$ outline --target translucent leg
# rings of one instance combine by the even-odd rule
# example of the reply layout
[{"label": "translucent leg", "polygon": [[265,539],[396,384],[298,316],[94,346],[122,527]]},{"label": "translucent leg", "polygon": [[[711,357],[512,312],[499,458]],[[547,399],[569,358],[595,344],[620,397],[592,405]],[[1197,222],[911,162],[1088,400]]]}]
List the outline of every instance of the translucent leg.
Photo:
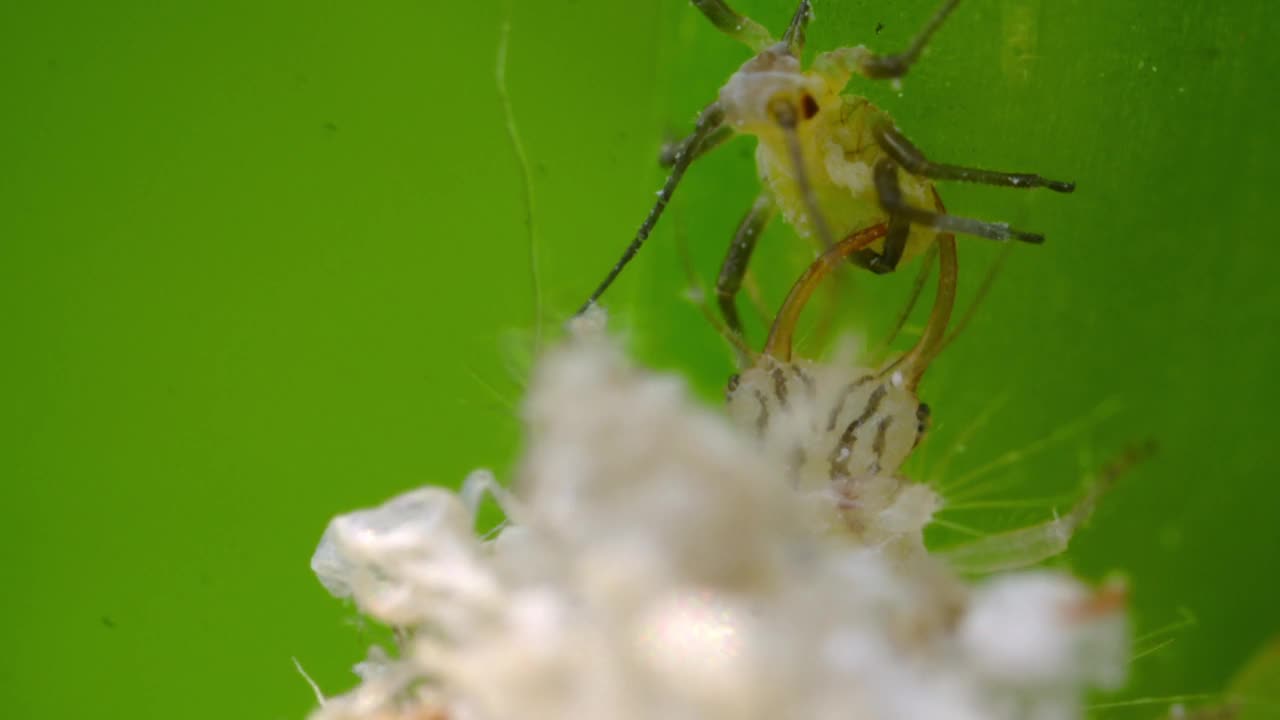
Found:
[{"label": "translucent leg", "polygon": [[1102,496],[1113,487],[1116,481],[1135,464],[1149,456],[1155,449],[1148,444],[1129,449],[1103,469],[1098,479],[1086,494],[1067,514],[1036,525],[996,534],[944,550],[938,554],[957,571],[966,574],[987,574],[1026,567],[1063,553],[1077,530],[1089,519]]},{"label": "translucent leg", "polygon": [[474,520],[486,495],[492,497],[508,520],[519,523],[522,509],[521,503],[497,481],[494,475],[489,470],[475,470],[467,476],[458,494],[459,498]]}]

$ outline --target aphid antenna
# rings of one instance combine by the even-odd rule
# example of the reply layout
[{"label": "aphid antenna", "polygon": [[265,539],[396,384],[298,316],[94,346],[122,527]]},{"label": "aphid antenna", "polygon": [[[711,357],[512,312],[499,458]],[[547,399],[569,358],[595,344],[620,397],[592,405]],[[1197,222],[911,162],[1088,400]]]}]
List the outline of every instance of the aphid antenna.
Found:
[{"label": "aphid antenna", "polygon": [[819,207],[804,161],[802,148],[797,128],[799,120],[795,106],[787,99],[778,99],[771,102],[769,107],[770,115],[785,134],[790,159],[796,183],[810,221],[824,249],[831,249],[834,244],[833,236],[824,216]]},{"label": "aphid antenna", "polygon": [[[804,159],[798,128],[799,119],[795,105],[784,97],[772,101],[768,110],[774,121],[784,134],[788,150],[788,156],[797,187],[805,205],[805,211],[823,249],[829,251],[836,245],[830,227],[818,204]],[[797,36],[799,44],[793,54],[798,55],[804,39],[804,27],[811,16],[811,9],[808,0],[804,0],[798,8],[787,33],[788,37]],[[849,253],[841,256],[847,259],[853,253],[864,249],[868,244],[884,237],[888,230],[887,225],[884,231],[875,230],[877,234],[864,244],[849,247]],[[821,277],[836,269],[834,265],[823,270]],[[838,296],[835,285],[829,285],[833,293]],[[826,325],[828,330],[831,322],[828,316]],[[800,303],[808,303],[808,295]],[[794,335],[794,326],[787,334]],[[820,277],[814,284],[820,284]],[[855,233],[852,237],[856,237],[861,233]],[[799,307],[796,311],[798,317]]]},{"label": "aphid antenna", "polygon": [[663,213],[681,179],[695,157],[697,148],[710,136],[720,128],[724,120],[724,112],[718,103],[711,103],[699,114],[694,131],[681,145],[674,158],[674,163],[654,205],[639,228],[634,238],[615,265],[588,299],[575,314],[580,315],[596,303],[638,251],[647,239]]}]

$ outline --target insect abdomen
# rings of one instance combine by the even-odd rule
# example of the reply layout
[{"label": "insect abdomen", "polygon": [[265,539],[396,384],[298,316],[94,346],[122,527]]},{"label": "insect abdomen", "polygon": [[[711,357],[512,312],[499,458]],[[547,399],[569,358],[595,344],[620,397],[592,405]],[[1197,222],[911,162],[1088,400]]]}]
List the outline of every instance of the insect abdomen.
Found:
[{"label": "insect abdomen", "polygon": [[767,452],[783,460],[793,473],[806,476],[794,479],[801,485],[820,485],[834,479],[896,473],[918,440],[921,429],[918,413],[919,403],[912,393],[894,382],[893,377],[881,377],[871,371],[796,363],[771,363],[746,370],[729,391],[729,412],[740,426],[757,434]]}]

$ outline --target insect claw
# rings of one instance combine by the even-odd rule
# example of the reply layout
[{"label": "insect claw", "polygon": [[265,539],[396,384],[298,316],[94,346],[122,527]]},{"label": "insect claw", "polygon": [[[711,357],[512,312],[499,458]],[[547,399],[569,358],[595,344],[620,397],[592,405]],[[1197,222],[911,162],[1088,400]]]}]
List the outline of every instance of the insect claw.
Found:
[{"label": "insect claw", "polygon": [[896,268],[885,261],[882,254],[877,253],[873,255],[866,265],[866,269],[877,275],[883,275],[893,272]]}]

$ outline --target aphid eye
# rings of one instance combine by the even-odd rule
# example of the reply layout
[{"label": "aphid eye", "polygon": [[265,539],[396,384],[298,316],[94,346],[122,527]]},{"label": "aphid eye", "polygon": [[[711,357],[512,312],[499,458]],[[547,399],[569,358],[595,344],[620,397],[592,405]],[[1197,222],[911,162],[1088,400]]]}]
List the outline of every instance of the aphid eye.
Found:
[{"label": "aphid eye", "polygon": [[810,94],[806,93],[801,100],[801,107],[802,117],[807,120],[815,116],[819,111],[819,106],[816,100]]},{"label": "aphid eye", "polygon": [[726,391],[726,394],[732,394],[738,388],[740,380],[740,375],[735,373],[728,380]]}]

